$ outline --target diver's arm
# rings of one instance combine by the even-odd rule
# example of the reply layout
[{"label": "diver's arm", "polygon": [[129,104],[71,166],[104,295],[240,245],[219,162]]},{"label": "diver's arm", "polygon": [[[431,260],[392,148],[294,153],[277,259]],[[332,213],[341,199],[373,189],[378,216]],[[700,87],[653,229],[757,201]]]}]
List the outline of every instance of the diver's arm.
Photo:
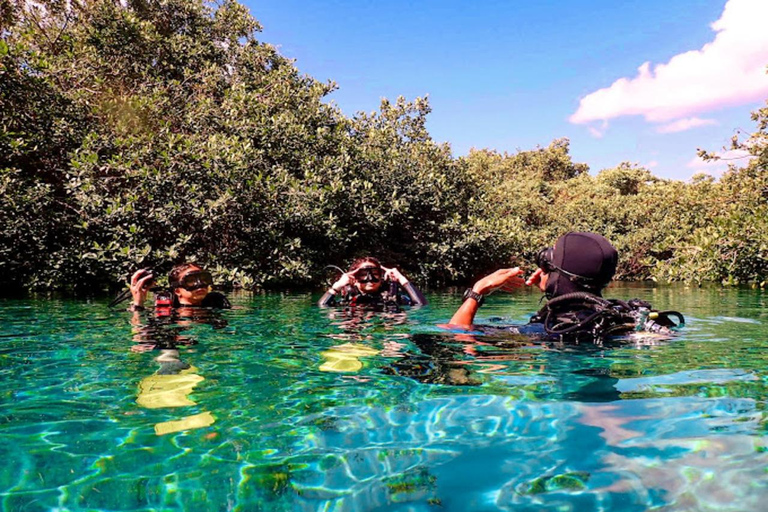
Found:
[{"label": "diver's arm", "polygon": [[325,293],[318,302],[318,307],[327,307],[336,305],[336,295],[340,293],[348,286],[352,285],[354,282],[354,276],[350,273],[344,273]]},{"label": "diver's arm", "polygon": [[[501,269],[477,281],[472,288],[473,292],[484,296],[498,289],[509,291],[520,286],[520,279],[518,276],[524,272],[516,266],[515,268]],[[480,306],[475,298],[468,297],[462,304],[450,320],[449,324],[463,327],[470,327]]]},{"label": "diver's arm", "polygon": [[428,302],[421,291],[412,283],[407,280],[404,285],[400,284],[409,296],[413,305],[426,305]]},{"label": "diver's arm", "polygon": [[328,291],[327,290],[318,302],[318,307],[330,307],[335,305],[335,300],[337,292],[331,287]]},{"label": "diver's arm", "polygon": [[449,322],[449,324],[466,328],[470,328],[473,322],[475,316],[480,306],[476,300],[472,298],[466,299],[455,313]]},{"label": "diver's arm", "polygon": [[414,285],[395,267],[390,268],[382,267],[386,274],[387,279],[398,282],[399,285],[406,291],[414,305],[426,305],[427,301],[421,291]]}]

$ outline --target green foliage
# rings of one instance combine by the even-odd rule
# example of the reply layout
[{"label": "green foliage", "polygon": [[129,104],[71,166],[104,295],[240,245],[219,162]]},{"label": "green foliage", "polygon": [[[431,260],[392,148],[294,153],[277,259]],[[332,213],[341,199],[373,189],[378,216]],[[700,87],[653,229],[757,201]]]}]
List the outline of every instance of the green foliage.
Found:
[{"label": "green foliage", "polygon": [[758,157],[752,160],[745,168],[728,170],[717,185],[709,185],[715,192],[715,198],[710,208],[711,216],[710,222],[698,225],[683,242],[675,256],[659,268],[659,274],[670,279],[693,279],[697,281],[719,281],[725,284],[753,283],[763,286],[768,278],[768,174],[765,161]]},{"label": "green foliage", "polygon": [[601,171],[597,177],[597,182],[602,185],[615,189],[623,196],[636,195],[640,192],[642,186],[659,181],[647,169],[633,167],[630,163],[625,162],[613,169],[608,169]]},{"label": "green foliage", "polygon": [[174,261],[195,260],[214,269],[220,282],[246,287],[314,282],[327,263],[344,264],[358,255],[374,254],[431,284],[458,282],[502,265],[527,263],[536,251],[567,230],[593,230],[608,236],[623,254],[619,273],[626,278],[721,280],[731,282],[766,280],[766,131],[768,108],[754,114],[760,130],[744,145],[756,157],[745,170],[731,170],[720,182],[700,177],[687,184],[655,178],[648,170],[623,164],[590,177],[586,166],[572,162],[567,139],[554,140],[549,146],[509,155],[483,149],[455,159],[447,146],[434,143],[425,127],[430,108],[427,99],[383,101],[379,111],[348,117],[323,99],[336,87],[301,74],[291,62],[257,37],[261,26],[234,0],[213,4],[199,0],[58,2],[40,2],[45,8],[2,2],[0,11],[0,81],[0,283],[5,287],[71,287],[89,289],[114,283],[140,267],[168,268]]},{"label": "green foliage", "polygon": [[341,263],[359,254],[372,253],[424,276],[449,281],[468,269],[453,240],[444,239],[446,225],[461,236],[474,189],[460,162],[453,159],[448,147],[434,144],[424,126],[429,109],[427,100],[383,102],[379,112],[348,118],[322,100],[336,86],[304,76],[272,47],[255,39],[260,25],[236,2],[226,1],[215,7],[198,1],[129,2],[127,7],[107,0],[84,3],[68,11],[51,2],[49,12],[25,11],[3,41],[2,110],[3,188],[17,191],[0,204],[8,221],[3,229],[5,284],[46,287],[61,285],[85,287],[112,282],[139,267],[166,266],[175,261],[194,260],[216,268],[220,280],[240,286],[311,282],[327,262]]}]

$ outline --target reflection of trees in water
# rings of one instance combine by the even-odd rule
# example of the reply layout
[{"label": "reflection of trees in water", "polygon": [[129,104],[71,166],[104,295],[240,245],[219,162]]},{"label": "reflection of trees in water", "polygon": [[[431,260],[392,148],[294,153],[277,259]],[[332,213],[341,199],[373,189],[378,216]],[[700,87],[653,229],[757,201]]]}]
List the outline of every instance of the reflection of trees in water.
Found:
[{"label": "reflection of trees in water", "polygon": [[[485,384],[496,393],[504,395],[521,391],[543,399],[604,402],[621,399],[616,385],[626,364],[626,358],[616,359],[613,355],[616,350],[646,348],[645,341],[633,338],[603,340],[598,343],[572,343],[540,339],[535,336],[497,328],[489,329],[475,333],[417,333],[410,336],[411,350],[404,350],[399,359],[383,369],[386,374],[406,376],[422,383],[465,386]],[[655,348],[662,342],[654,338],[649,346]]]},{"label": "reflection of trees in water", "polygon": [[227,321],[221,315],[219,311],[202,308],[177,308],[170,311],[166,314],[156,314],[151,311],[144,316],[135,311],[132,320],[134,342],[143,346],[138,351],[143,351],[163,349],[174,349],[182,346],[197,344],[195,340],[182,334],[196,324],[203,324],[210,325],[215,329],[220,329],[227,326]]},{"label": "reflection of trees in water", "polygon": [[530,345],[530,338],[499,329],[492,332],[504,334],[495,338],[491,335],[482,341],[471,335],[453,334],[428,334],[390,333],[408,322],[407,311],[396,312],[347,307],[326,310],[328,316],[341,331],[324,335],[342,342],[321,354],[327,360],[320,368],[325,371],[356,372],[363,367],[360,357],[375,355],[392,360],[382,366],[381,372],[387,375],[400,375],[422,383],[467,386],[478,386],[489,379],[480,378],[479,374],[492,372],[504,367],[501,362],[529,358],[526,354],[510,350],[515,347]]},{"label": "reflection of trees in water", "polygon": [[541,344],[536,344],[531,337],[512,332],[495,330],[489,335],[480,336],[464,333],[420,333],[414,334],[408,338],[416,350],[403,352],[402,357],[385,368],[384,373],[408,377],[422,383],[458,386],[478,386],[482,384],[493,384],[495,375],[507,375],[517,373],[517,369],[523,368],[525,373],[537,372],[542,368],[537,361],[540,356]]},{"label": "reflection of trees in water", "polygon": [[408,318],[406,312],[399,309],[393,310],[388,310],[380,308],[360,307],[342,307],[338,308],[325,308],[324,310],[334,326],[340,329],[345,333],[357,333],[368,330],[377,329],[392,330],[397,326],[401,326],[407,324]]},{"label": "reflection of trees in water", "polygon": [[[535,339],[541,332],[526,333],[524,325],[518,331],[500,327],[488,327],[476,333],[387,333],[408,322],[406,312],[396,313],[359,308],[339,308],[327,310],[328,316],[341,331],[324,335],[340,342],[321,353],[325,361],[320,367],[322,371],[357,372],[364,366],[360,358],[378,356],[391,360],[381,366],[381,373],[406,377],[421,383],[456,386],[477,386],[494,382],[493,375],[508,375],[520,372],[527,375],[556,371],[558,379],[574,370],[574,367],[561,368],[556,355],[554,367],[548,360],[547,353],[578,352],[589,353],[607,349],[612,342],[596,345],[586,344],[579,346],[548,340]],[[603,370],[594,371],[575,368],[579,377],[567,379],[570,384],[580,379],[586,387],[585,394],[595,397],[606,394],[614,382]],[[580,391],[572,389],[571,399],[576,399]],[[598,401],[604,401],[611,398],[604,396]]]}]

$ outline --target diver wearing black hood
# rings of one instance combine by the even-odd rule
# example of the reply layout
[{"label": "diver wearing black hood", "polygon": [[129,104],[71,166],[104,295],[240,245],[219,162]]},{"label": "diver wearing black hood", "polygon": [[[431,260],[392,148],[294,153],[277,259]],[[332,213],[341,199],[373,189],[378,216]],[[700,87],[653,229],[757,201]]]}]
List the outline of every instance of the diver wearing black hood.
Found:
[{"label": "diver wearing black hood", "polygon": [[[639,331],[647,331],[668,334],[675,328],[685,324],[682,315],[674,311],[653,311],[649,303],[635,299],[628,302],[602,299],[602,291],[611,281],[616,271],[618,260],[618,252],[606,238],[598,234],[585,232],[572,232],[561,235],[554,247],[542,249],[537,255],[536,262],[539,268],[524,283],[528,285],[537,285],[546,295],[548,302],[531,320],[530,326],[541,326],[547,336],[575,338],[590,337],[595,339],[609,336],[624,335]],[[471,326],[477,311],[487,295],[498,289],[509,291],[522,285],[522,270],[516,267],[497,271],[483,278],[464,293],[464,302],[452,317],[450,324],[464,327]],[[669,318],[674,317],[678,320],[677,324]]]},{"label": "diver wearing black hood", "polygon": [[542,249],[537,256],[537,264],[548,276],[545,288],[547,298],[552,299],[566,294],[578,292],[587,292],[601,297],[603,288],[609,284],[615,273],[618,261],[618,254],[616,250],[607,239],[598,234],[582,232],[570,232],[560,237],[553,248]]}]

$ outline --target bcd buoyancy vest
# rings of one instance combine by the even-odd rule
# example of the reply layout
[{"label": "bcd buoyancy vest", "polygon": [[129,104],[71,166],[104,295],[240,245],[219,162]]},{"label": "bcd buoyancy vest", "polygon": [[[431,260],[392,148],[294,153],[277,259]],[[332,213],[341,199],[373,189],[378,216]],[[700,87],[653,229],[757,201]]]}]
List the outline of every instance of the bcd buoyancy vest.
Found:
[{"label": "bcd buoyancy vest", "polygon": [[579,337],[588,336],[598,339],[606,337],[625,335],[640,331],[667,334],[684,326],[685,321],[683,315],[676,311],[659,311],[652,308],[650,303],[635,298],[627,302],[615,299],[609,300],[587,292],[575,292],[559,296],[551,300],[531,319],[531,323],[541,323],[548,334],[566,337]]},{"label": "bcd buoyancy vest", "polygon": [[350,286],[345,301],[349,306],[364,306],[375,307],[396,308],[402,303],[406,305],[410,305],[410,299],[406,297],[400,296],[398,282],[387,282],[388,286],[384,289],[378,292],[370,294],[360,292],[355,286]]}]

